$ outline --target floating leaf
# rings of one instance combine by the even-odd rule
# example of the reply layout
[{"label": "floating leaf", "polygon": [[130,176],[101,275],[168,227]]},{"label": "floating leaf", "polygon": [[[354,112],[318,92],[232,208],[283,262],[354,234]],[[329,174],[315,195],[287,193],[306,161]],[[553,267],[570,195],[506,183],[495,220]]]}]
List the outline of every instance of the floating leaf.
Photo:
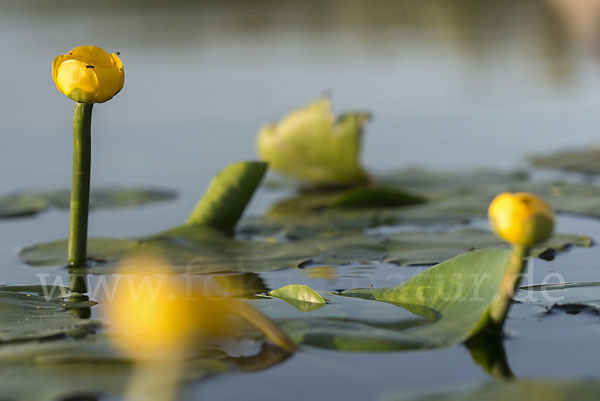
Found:
[{"label": "floating leaf", "polygon": [[[429,232],[425,240],[425,233],[400,232],[389,237],[392,241],[388,243],[388,255],[384,261],[405,265],[427,265],[434,264],[458,255],[466,251],[492,247],[509,249],[509,245],[505,243],[489,232],[477,229],[465,229],[446,232]],[[588,247],[592,246],[592,241],[589,237],[565,234],[555,234],[548,241],[533,246],[530,254],[547,260],[553,259],[555,255],[571,246]]]},{"label": "floating leaf", "polygon": [[[510,251],[498,249],[486,249],[464,254],[435,266],[394,287],[379,289],[370,288],[342,291],[343,296],[363,299],[373,307],[384,309],[386,304],[398,306],[398,320],[376,323],[367,318],[325,317],[330,304],[317,311],[322,316],[277,320],[281,327],[298,343],[326,348],[357,351],[382,351],[444,347],[465,341],[479,332],[482,328],[489,311],[490,305],[501,288]],[[406,311],[414,314],[406,320]]]},{"label": "floating leaf", "polygon": [[347,113],[336,118],[331,111],[330,99],[321,99],[291,113],[277,124],[270,124],[261,128],[257,140],[258,154],[270,164],[272,168],[294,177],[302,179],[319,186],[352,186],[366,183],[367,175],[358,162],[363,125],[370,119],[369,113],[359,112]]},{"label": "floating leaf", "polygon": [[275,225],[294,236],[301,235],[311,235],[315,232],[358,230],[384,225],[432,225],[459,224],[474,219],[487,219],[487,209],[492,199],[500,192],[530,192],[542,197],[549,202],[556,213],[561,213],[600,217],[600,187],[576,183],[562,182],[541,182],[527,181],[525,176],[519,173],[505,174],[488,172],[474,173],[438,173],[434,171],[408,170],[376,177],[378,188],[396,188],[402,191],[409,191],[427,199],[426,203],[407,205],[403,207],[376,207],[347,210],[334,207],[337,198],[343,196],[343,192],[314,192],[302,193],[293,198],[282,201],[273,206],[266,215],[264,224]]},{"label": "floating leaf", "polygon": [[[600,204],[597,200],[600,196],[600,188],[596,186],[577,183],[557,181],[548,182],[538,181],[527,181],[526,177],[517,173],[506,175],[486,173],[481,176],[464,173],[449,173],[439,174],[447,179],[448,183],[440,183],[438,178],[426,178],[429,176],[436,177],[436,172],[419,171],[418,176],[422,177],[422,181],[418,183],[416,177],[409,179],[411,174],[399,172],[396,181],[393,175],[387,175],[385,181],[392,186],[396,185],[427,197],[427,204],[401,210],[398,215],[411,214],[415,216],[430,215],[448,217],[485,218],[487,209],[492,198],[500,192],[530,192],[542,197],[549,202],[555,212],[600,217]],[[483,177],[490,177],[490,181],[477,184]],[[464,182],[465,176],[474,178],[472,183]]]},{"label": "floating leaf", "polygon": [[[70,194],[69,190],[55,190],[51,191],[22,193],[5,196],[0,196],[0,218],[18,217],[32,215],[53,207],[58,208],[65,209],[69,208]],[[150,203],[167,201],[176,198],[176,193],[170,190],[158,189],[128,188],[100,188],[91,190],[90,199],[90,207],[95,208],[117,208],[142,205]]]},{"label": "floating leaf", "polygon": [[85,306],[86,305],[64,300],[68,293],[66,289],[58,287],[28,286],[0,286],[0,343],[51,338],[64,335],[81,335],[96,327],[97,323],[93,321],[79,318],[75,313],[68,309]]},{"label": "floating leaf", "polygon": [[[125,395],[137,373],[131,361],[126,359],[113,348],[105,335],[91,335],[81,339],[61,339],[56,341],[32,342],[4,345],[0,347],[0,386],[2,390],[2,396],[15,401],[52,401],[73,396],[106,395]],[[166,368],[164,362],[155,366],[164,375],[154,375],[152,382],[148,382],[145,390],[150,394],[158,387],[176,384],[182,381],[197,380],[210,375],[224,372],[230,368],[226,354],[202,351],[194,354],[185,364],[185,371],[183,377],[175,377],[164,373]]]},{"label": "floating leaf", "polygon": [[359,187],[347,190],[341,193],[332,199],[331,207],[338,208],[355,208],[390,207],[399,207],[425,203],[425,199],[401,190],[389,188],[367,187]]},{"label": "floating leaf", "polygon": [[[275,298],[258,298],[252,301],[252,305],[257,308],[291,333],[295,332],[298,340],[298,330],[303,330],[310,326],[327,325],[351,325],[369,330],[376,328],[399,330],[429,324],[439,318],[439,314],[429,308],[413,306],[409,308],[401,308],[396,305],[378,302],[368,302],[358,298],[335,296],[322,307],[309,312],[302,311],[281,299]],[[254,330],[256,336],[261,336],[255,329],[247,326],[246,330]]]},{"label": "floating leaf", "polygon": [[[150,237],[137,239],[92,239],[88,241],[88,257],[95,262],[84,271],[92,273],[111,273],[117,262],[130,252],[146,252],[158,254],[167,259],[182,273],[258,272],[297,267],[308,261],[325,264],[341,264],[353,262],[391,262],[403,265],[426,265],[440,262],[472,249],[480,249],[486,247],[507,247],[507,245],[487,231],[473,229],[442,232],[402,232],[387,236],[366,235],[357,233],[338,236],[315,236],[291,242],[257,242],[236,239],[206,227],[184,227],[180,230],[173,230]],[[67,241],[59,241],[25,248],[20,251],[20,257],[32,266],[65,266]],[[554,235],[548,242],[533,247],[532,254],[547,258],[571,245],[588,246],[592,243],[587,236]]]},{"label": "floating leaf", "polygon": [[521,302],[530,305],[542,306],[546,308],[546,312],[556,309],[557,310],[562,309],[571,314],[576,314],[588,308],[595,313],[600,313],[600,282],[584,282],[580,283],[550,284],[521,287],[515,297]]},{"label": "floating leaf", "polygon": [[398,187],[407,189],[416,193],[425,194],[429,197],[434,198],[440,196],[444,196],[450,191],[459,192],[471,190],[483,187],[492,186],[510,185],[529,182],[529,177],[527,173],[521,171],[507,172],[501,172],[487,169],[481,170],[458,171],[436,170],[431,170],[416,168],[408,168],[389,172],[377,175],[375,178],[376,183],[382,186]]},{"label": "floating leaf", "polygon": [[326,303],[325,299],[318,293],[306,285],[293,284],[291,285],[287,285],[278,289],[269,292],[269,295],[281,299],[303,312],[310,312],[319,309],[325,305]]},{"label": "floating leaf", "polygon": [[600,382],[596,380],[541,380],[537,381],[529,380],[495,381],[476,386],[471,386],[461,390],[449,391],[429,395],[411,396],[402,395],[385,397],[385,401],[478,401],[482,400],[491,401],[520,400],[534,401],[565,400],[590,401],[597,400],[600,394]]},{"label": "floating leaf", "polygon": [[595,147],[578,150],[561,151],[553,154],[541,155],[534,155],[529,157],[529,161],[535,166],[553,169],[589,174],[600,174],[600,148]]},{"label": "floating leaf", "polygon": [[23,194],[21,195],[13,195],[0,197],[0,218],[9,218],[33,215],[50,207],[50,202],[46,199],[31,195]]}]

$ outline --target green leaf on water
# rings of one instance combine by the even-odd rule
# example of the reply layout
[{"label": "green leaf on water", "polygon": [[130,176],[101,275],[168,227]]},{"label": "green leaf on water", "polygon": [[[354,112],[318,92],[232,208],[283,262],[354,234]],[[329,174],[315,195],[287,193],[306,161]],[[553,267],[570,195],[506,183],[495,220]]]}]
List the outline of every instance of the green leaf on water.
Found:
[{"label": "green leaf on water", "polygon": [[270,164],[273,169],[308,182],[317,186],[352,186],[367,183],[367,174],[359,163],[359,157],[363,127],[371,116],[366,112],[352,112],[337,117],[332,113],[330,99],[323,98],[301,109],[292,112],[278,123],[263,126],[258,133],[257,146],[259,155]]},{"label": "green leaf on water", "polygon": [[45,198],[27,194],[22,194],[18,195],[0,196],[0,218],[10,218],[28,216],[36,214],[50,207],[49,201]]},{"label": "green leaf on water", "polygon": [[398,189],[378,187],[357,187],[345,191],[333,198],[331,202],[331,207],[338,208],[361,208],[384,207],[399,207],[420,204],[427,202],[424,198]]},{"label": "green leaf on water", "polygon": [[269,292],[268,295],[281,299],[303,312],[310,312],[322,308],[326,303],[325,299],[317,292],[305,285],[291,284]]},{"label": "green leaf on water", "polygon": [[550,154],[541,154],[529,156],[529,160],[532,165],[545,168],[559,170],[595,175],[600,173],[600,147],[594,147],[576,150],[571,150],[561,151]]},{"label": "green leaf on water", "polygon": [[0,343],[5,343],[44,339],[67,335],[78,336],[86,333],[98,326],[97,322],[86,319],[82,319],[69,309],[92,305],[73,302],[65,300],[69,290],[59,287],[27,286],[0,286]]},{"label": "green leaf on water", "polygon": [[548,202],[556,213],[560,213],[600,217],[600,203],[596,202],[600,195],[600,187],[573,182],[561,181],[529,181],[527,176],[519,173],[503,174],[490,172],[470,173],[453,172],[437,173],[433,171],[418,170],[410,172],[399,172],[381,177],[380,185],[386,184],[393,187],[397,186],[424,196],[429,200],[426,204],[400,210],[397,217],[404,217],[406,213],[416,217],[426,215],[444,217],[485,218],[490,201],[500,192],[530,192],[542,197]]},{"label": "green leaf on water", "polygon": [[545,284],[529,286],[520,288],[516,295],[516,299],[523,304],[542,307],[545,315],[550,316],[551,312],[561,310],[570,314],[578,314],[583,311],[591,312],[597,315],[600,314],[600,282],[582,282],[580,283]]},{"label": "green leaf on water", "polygon": [[[92,273],[111,273],[120,259],[131,252],[147,252],[157,254],[169,260],[182,273],[258,272],[297,267],[308,261],[325,264],[341,264],[353,262],[390,262],[402,265],[428,265],[438,263],[470,250],[488,247],[507,247],[509,246],[487,231],[473,229],[441,232],[401,232],[390,235],[369,235],[358,233],[330,236],[318,235],[293,241],[254,241],[237,239],[206,227],[186,227],[145,238],[119,239],[100,238],[88,240],[88,256],[94,263],[86,271]],[[58,241],[24,248],[20,252],[19,256],[31,266],[65,266],[67,241]],[[549,258],[569,246],[588,246],[592,243],[588,237],[556,234],[547,242],[535,246],[532,250],[533,255]]]},{"label": "green leaf on water", "polygon": [[384,401],[478,401],[482,400],[491,401],[520,400],[535,401],[547,401],[551,400],[562,401],[570,400],[587,401],[597,400],[600,393],[600,382],[592,379],[584,380],[554,380],[528,380],[494,381],[476,386],[470,386],[464,389],[417,396],[406,395],[390,396],[383,397]]},{"label": "green leaf on water", "polygon": [[[50,208],[69,209],[70,195],[69,190],[52,190],[50,191],[24,192],[13,195],[0,196],[0,218],[7,218],[33,215]],[[141,188],[100,188],[96,189],[92,189],[90,196],[90,208],[118,208],[143,205],[151,203],[168,201],[176,198],[176,193],[172,191],[163,189]]]},{"label": "green leaf on water", "polygon": [[[520,181],[518,176],[487,173],[483,175],[494,184],[475,186],[478,175],[455,176],[452,180],[447,173],[441,175],[442,179],[432,173],[431,186],[426,185],[426,174],[418,173],[424,179],[414,181],[434,200],[426,204],[397,208],[380,207],[370,208],[336,208],[331,205],[340,197],[340,192],[312,193],[280,205],[269,213],[268,217],[249,220],[240,229],[238,237],[234,238],[207,226],[213,223],[219,229],[231,227],[233,220],[229,216],[240,216],[241,204],[232,208],[217,200],[222,195],[228,199],[236,192],[245,206],[264,171],[264,163],[250,163],[232,165],[219,177],[224,177],[225,185],[210,184],[215,191],[209,190],[197,210],[203,210],[199,219],[155,235],[125,239],[102,238],[89,240],[88,255],[95,262],[88,272],[109,273],[120,258],[131,252],[150,252],[162,255],[176,265],[180,271],[189,273],[256,272],[298,267],[308,261],[325,264],[340,264],[352,262],[390,262],[402,265],[426,265],[438,263],[472,249],[507,246],[487,231],[478,230],[410,231],[402,229],[397,232],[376,229],[380,224],[451,222],[474,216],[483,217],[490,200],[496,193],[513,185],[521,189],[527,185],[538,185]],[[38,266],[65,266],[66,242],[59,241],[21,249],[20,255],[28,264]],[[571,198],[571,207],[583,208],[586,201],[590,209],[595,207],[592,201],[599,190],[587,187],[572,191],[577,186],[545,186],[540,183],[538,189],[547,193],[551,201],[557,199],[564,203]],[[548,259],[571,245],[591,246],[589,237],[557,234],[550,241],[533,248],[533,255]],[[251,185],[235,185],[236,180],[250,177]],[[445,177],[462,187],[445,186]],[[208,219],[210,208],[216,210],[214,219]],[[402,175],[405,184],[409,184],[408,175]]]},{"label": "green leaf on water", "polygon": [[[326,348],[357,351],[382,351],[445,347],[465,341],[480,332],[487,317],[490,305],[501,288],[510,251],[497,249],[486,249],[464,254],[435,266],[394,287],[378,289],[371,288],[342,291],[343,296],[391,304],[427,318],[425,322],[407,327],[398,326],[374,325],[367,321],[324,318],[314,318],[286,320],[279,320],[281,327],[289,333],[292,339],[302,344]],[[425,314],[421,311],[433,311],[435,315]]]},{"label": "green leaf on water", "polygon": [[14,401],[51,401],[68,398],[74,395],[123,396],[131,390],[134,380],[138,380],[137,390],[147,398],[161,386],[177,385],[181,382],[201,379],[211,375],[222,373],[230,369],[226,353],[201,350],[190,354],[182,374],[177,376],[164,372],[170,367],[164,362],[147,362],[144,370],[151,368],[156,372],[141,388],[138,378],[139,372],[131,361],[114,349],[107,335],[88,335],[81,339],[66,338],[53,341],[19,343],[0,346],[0,387],[2,387],[2,396]]},{"label": "green leaf on water", "polygon": [[263,226],[269,224],[287,232],[293,237],[311,235],[316,232],[338,232],[352,230],[361,230],[383,225],[453,225],[465,223],[473,219],[486,219],[489,203],[500,192],[531,192],[540,196],[549,202],[556,213],[600,217],[600,187],[572,182],[544,182],[530,181],[521,173],[511,173],[505,174],[488,171],[476,172],[441,172],[422,170],[404,170],[375,177],[376,188],[380,188],[417,194],[427,201],[393,207],[382,207],[374,202],[369,208],[354,208],[350,209],[335,207],[336,200],[344,196],[344,192],[305,192],[279,202],[272,207],[263,219]]}]

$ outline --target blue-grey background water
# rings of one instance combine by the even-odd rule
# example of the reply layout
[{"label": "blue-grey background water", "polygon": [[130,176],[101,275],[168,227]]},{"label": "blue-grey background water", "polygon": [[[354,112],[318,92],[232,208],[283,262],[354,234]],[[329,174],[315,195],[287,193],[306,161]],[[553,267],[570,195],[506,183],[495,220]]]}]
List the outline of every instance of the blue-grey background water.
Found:
[{"label": "blue-grey background water", "polygon": [[[112,101],[94,107],[92,185],[144,185],[173,188],[181,194],[176,202],[143,208],[93,212],[89,228],[92,236],[122,236],[152,233],[184,220],[214,173],[231,161],[256,158],[254,143],[258,127],[327,93],[332,97],[335,110],[362,109],[373,111],[374,119],[366,128],[362,161],[372,171],[418,165],[432,168],[465,169],[484,166],[506,170],[526,167],[525,155],[597,143],[600,112],[600,0],[495,0],[301,1],[113,2],[108,0],[91,2],[25,0],[0,4],[0,192],[63,187],[70,185],[72,102],[56,90],[50,75],[52,58],[80,44],[95,44],[120,53],[126,70],[125,87]],[[279,367],[259,373],[228,375],[191,386],[189,398],[224,400],[278,398],[297,400],[320,398],[372,399],[388,393],[438,388],[490,380],[461,346],[439,351],[374,354],[336,353],[309,349]],[[508,359],[519,377],[583,377],[597,375],[599,325],[583,317],[564,315],[539,323],[515,319],[509,322]],[[36,270],[25,267],[15,255],[20,246],[67,237],[68,214],[64,211],[51,211],[32,218],[0,222],[0,283],[27,283],[35,279]],[[596,249],[572,251],[551,263],[537,262],[538,272],[560,271],[568,281],[598,281]],[[560,217],[557,229],[600,236],[600,226],[594,220]],[[264,275],[271,284],[305,280],[301,271]],[[389,270],[363,270],[362,286],[384,278]],[[271,200],[263,190],[254,200],[249,213],[261,213]],[[340,268],[338,286],[358,284],[350,267]],[[581,327],[575,335],[569,326]]]}]

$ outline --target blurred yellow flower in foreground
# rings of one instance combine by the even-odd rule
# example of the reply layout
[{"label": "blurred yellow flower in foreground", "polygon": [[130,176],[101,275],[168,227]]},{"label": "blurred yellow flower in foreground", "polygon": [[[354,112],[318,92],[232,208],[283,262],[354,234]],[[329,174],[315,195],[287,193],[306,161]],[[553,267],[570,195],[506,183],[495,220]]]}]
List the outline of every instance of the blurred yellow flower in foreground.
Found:
[{"label": "blurred yellow flower in foreground", "polygon": [[119,333],[112,336],[118,348],[134,357],[168,356],[188,347],[192,342],[201,343],[204,338],[225,334],[227,330],[226,315],[230,299],[222,295],[208,293],[204,294],[190,291],[181,277],[175,275],[170,265],[162,259],[144,256],[138,256],[123,262],[113,283],[116,287],[114,291],[114,297],[107,303],[106,312],[110,325]]},{"label": "blurred yellow flower in foreground", "polygon": [[290,354],[296,351],[296,346],[286,334],[282,331],[267,317],[247,303],[229,296],[210,279],[197,279],[192,282],[175,274],[171,265],[163,259],[146,256],[136,256],[123,261],[113,281],[113,296],[107,299],[106,313],[113,341],[118,348],[135,359],[145,359],[152,358],[167,359],[178,358],[182,352],[207,340],[219,337],[231,337],[233,329],[232,318],[236,317],[249,323],[263,333],[268,340]]},{"label": "blurred yellow flower in foreground", "polygon": [[124,71],[122,63],[117,54],[110,54],[96,46],[80,46],[71,50],[68,54],[57,56],[53,61],[52,76],[58,90],[74,101],[81,103],[102,103],[113,98],[124,86]]},{"label": "blurred yellow flower in foreground", "polygon": [[528,193],[505,193],[498,194],[491,203],[488,210],[489,221],[492,229],[497,235],[506,241],[514,245],[519,245],[527,247],[543,241],[549,237],[552,233],[554,225],[554,220],[552,211],[547,203],[541,198],[535,195]]}]

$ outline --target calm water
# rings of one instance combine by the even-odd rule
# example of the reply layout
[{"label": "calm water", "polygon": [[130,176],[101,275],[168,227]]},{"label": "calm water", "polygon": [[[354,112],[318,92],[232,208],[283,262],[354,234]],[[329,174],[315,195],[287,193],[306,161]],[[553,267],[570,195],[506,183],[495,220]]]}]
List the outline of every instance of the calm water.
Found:
[{"label": "calm water", "polygon": [[[92,236],[149,234],[184,220],[213,174],[229,162],[255,157],[254,140],[259,126],[328,92],[337,111],[358,107],[374,111],[375,119],[367,128],[362,161],[374,171],[413,165],[442,168],[488,166],[501,169],[522,168],[526,154],[597,143],[600,123],[600,49],[598,23],[600,0],[503,0],[306,1],[273,2],[212,1],[193,6],[184,1],[113,4],[105,0],[83,8],[75,2],[0,2],[0,194],[23,189],[66,187],[70,184],[72,102],[56,91],[50,76],[51,58],[79,44],[95,44],[120,53],[126,69],[125,89],[115,99],[94,109],[93,185],[109,184],[165,186],[181,192],[177,202],[133,210],[94,211],[89,224]],[[228,375],[190,386],[190,397],[221,400],[279,398],[298,400],[342,396],[348,400],[374,399],[384,394],[442,388],[490,379],[473,361],[462,346],[438,351],[373,354],[336,353],[309,349],[273,369],[257,373]],[[577,377],[597,375],[599,325],[583,316],[563,315],[540,321],[511,319],[507,327],[512,336],[506,343],[509,362],[518,377]],[[0,222],[0,281],[4,283],[34,283],[36,270],[23,266],[15,255],[20,246],[66,237],[68,213],[52,211],[33,218]],[[536,261],[534,273],[539,279],[547,272],[560,271],[568,281],[600,281],[597,271],[598,249],[572,251],[550,263]],[[264,278],[274,287],[287,281],[306,282],[321,290],[367,284],[385,279],[391,267],[361,270],[359,280],[347,266],[333,283],[311,280],[298,271],[268,273]],[[558,231],[585,233],[600,238],[600,225],[594,220],[559,218]],[[253,201],[250,213],[260,213],[273,199],[264,189]],[[567,328],[580,327],[576,339]]]}]

